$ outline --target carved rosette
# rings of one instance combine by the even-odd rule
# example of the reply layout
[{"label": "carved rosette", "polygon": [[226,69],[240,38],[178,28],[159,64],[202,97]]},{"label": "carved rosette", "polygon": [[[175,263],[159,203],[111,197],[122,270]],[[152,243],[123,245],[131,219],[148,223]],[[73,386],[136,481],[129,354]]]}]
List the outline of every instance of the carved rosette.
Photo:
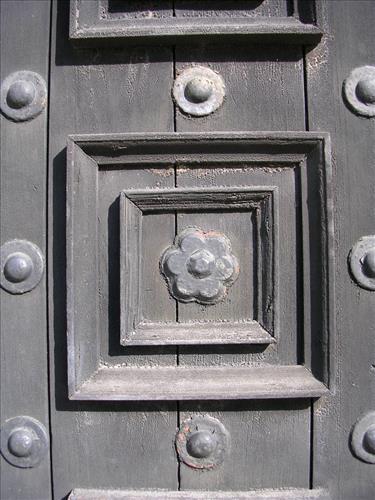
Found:
[{"label": "carved rosette", "polygon": [[216,231],[204,231],[198,228],[187,228],[177,236],[175,243],[164,252],[160,261],[161,270],[167,281],[170,293],[176,300],[183,302],[196,302],[204,304],[214,304],[224,299],[228,289],[238,277],[239,271],[239,265],[237,259],[232,253],[230,240],[223,234]]}]

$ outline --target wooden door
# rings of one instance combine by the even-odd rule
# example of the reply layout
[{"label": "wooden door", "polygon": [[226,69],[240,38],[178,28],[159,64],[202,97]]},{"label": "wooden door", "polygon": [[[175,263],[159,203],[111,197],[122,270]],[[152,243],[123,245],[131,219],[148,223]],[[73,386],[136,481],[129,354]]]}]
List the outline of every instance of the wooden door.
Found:
[{"label": "wooden door", "polygon": [[221,1],[30,0],[1,2],[2,38],[1,91],[2,157],[1,308],[2,312],[1,499],[78,500],[152,498],[217,499],[234,498],[366,500],[373,498],[375,453],[374,342],[375,307],[374,164],[375,68],[371,59],[375,10],[373,2],[265,0]]}]

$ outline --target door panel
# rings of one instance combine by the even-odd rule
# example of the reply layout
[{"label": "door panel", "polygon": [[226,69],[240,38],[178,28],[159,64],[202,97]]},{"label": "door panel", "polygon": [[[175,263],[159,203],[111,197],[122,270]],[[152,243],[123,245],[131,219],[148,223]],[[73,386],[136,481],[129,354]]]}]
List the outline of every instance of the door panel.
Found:
[{"label": "door panel", "polygon": [[[375,423],[373,381],[374,291],[361,287],[351,263],[371,281],[372,263],[352,250],[361,237],[374,234],[373,158],[374,154],[373,79],[349,89],[348,77],[355,68],[371,65],[375,3],[363,1],[291,0],[168,0],[158,1],[93,0],[1,2],[2,33],[1,96],[1,327],[1,497],[5,500],[81,500],[166,498],[371,500],[375,489],[372,451]],[[14,239],[28,240],[39,247],[22,242],[35,259],[33,273],[44,260],[45,274],[32,290],[18,294],[31,280],[14,278],[7,244]],[[39,80],[12,94],[6,86],[12,71],[37,71],[45,80],[49,103],[39,102]],[[26,121],[16,117],[40,104],[40,114]],[[40,463],[31,463],[40,451]],[[358,112],[352,100],[362,103]]]}]

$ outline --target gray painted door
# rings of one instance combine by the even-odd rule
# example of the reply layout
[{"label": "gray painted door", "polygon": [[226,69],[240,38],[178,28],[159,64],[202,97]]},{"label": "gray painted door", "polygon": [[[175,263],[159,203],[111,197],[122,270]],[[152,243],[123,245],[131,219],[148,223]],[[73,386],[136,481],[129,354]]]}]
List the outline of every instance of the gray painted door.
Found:
[{"label": "gray painted door", "polygon": [[370,500],[374,497],[375,429],[375,226],[374,156],[375,92],[374,39],[375,3],[370,1],[254,0],[229,1],[11,0],[1,2],[1,492],[3,500],[179,498],[188,499],[293,499]]}]

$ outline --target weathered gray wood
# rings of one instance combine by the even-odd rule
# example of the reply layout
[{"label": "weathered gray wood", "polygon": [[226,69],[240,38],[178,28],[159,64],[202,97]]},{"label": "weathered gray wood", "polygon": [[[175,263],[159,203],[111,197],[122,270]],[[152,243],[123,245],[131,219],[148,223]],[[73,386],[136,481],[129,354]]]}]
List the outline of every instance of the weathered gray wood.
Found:
[{"label": "weathered gray wood", "polygon": [[288,7],[288,0],[265,0],[261,1],[255,0],[238,0],[235,2],[229,2],[226,0],[202,0],[198,2],[194,0],[175,0],[174,5],[175,17],[210,17],[222,17],[226,18],[235,17],[271,17],[275,16],[280,17],[287,17],[290,13]]},{"label": "weathered gray wood", "polygon": [[210,345],[226,344],[267,344],[274,343],[275,339],[256,321],[241,321],[233,322],[224,320],[220,322],[208,321],[207,322],[194,320],[195,321],[180,323],[157,322],[159,323],[147,322],[141,322],[136,330],[136,334],[126,339],[126,345]]},{"label": "weathered gray wood", "polygon": [[[176,110],[176,130],[193,132],[247,130],[304,130],[303,58],[301,48],[259,45],[224,46],[202,45],[198,47],[176,47],[176,73],[193,64],[208,66],[220,74],[226,86],[226,97],[222,107],[211,115],[195,120]],[[210,404],[194,406],[188,403],[180,403],[180,418],[181,422],[197,411],[204,412],[220,420],[232,436],[232,450],[221,467],[199,474],[181,462],[180,469],[180,486],[182,490],[247,490],[256,487],[309,487],[310,435],[310,412],[306,404],[304,408],[292,403],[286,406],[272,404],[267,407],[260,405]],[[302,304],[298,300],[298,244],[298,230],[295,208],[299,206],[298,169],[282,169],[269,158],[269,163],[243,162],[236,165],[236,155],[232,155],[231,169],[221,164],[217,169],[202,164],[187,166],[183,163],[176,173],[178,187],[197,186],[234,186],[271,184],[278,187],[279,199],[280,241],[279,256],[280,283],[279,306],[279,333],[277,342],[260,351],[240,348],[199,351],[181,345],[179,351],[179,365],[196,369],[210,366],[235,365],[249,366],[266,362],[272,364],[301,362],[296,339],[301,336],[301,326],[297,320]],[[285,441],[290,452],[287,460],[280,459],[280,450],[286,450]],[[248,234],[242,229],[243,239]]]},{"label": "weathered gray wood", "polygon": [[67,289],[67,326],[68,352],[70,356],[69,371],[69,392],[74,393],[78,387],[98,366],[100,344],[99,339],[98,316],[98,287],[96,270],[98,267],[96,247],[97,243],[97,184],[98,170],[96,162],[86,155],[74,143],[70,143],[67,159],[68,163],[74,163],[74,168],[67,168],[67,196],[70,208],[67,212],[67,281],[72,284]]},{"label": "weathered gray wood", "polygon": [[[276,191],[271,187],[263,186],[258,189],[253,186],[249,188],[217,189],[213,190],[192,188],[185,190],[175,188],[171,190],[163,189],[139,191],[132,190],[121,193],[120,213],[121,255],[121,344],[126,345],[147,345],[150,333],[153,344],[173,344],[173,327],[170,323],[163,334],[163,316],[154,318],[161,324],[148,321],[143,308],[142,294],[140,292],[140,281],[145,279],[143,271],[149,276],[157,275],[158,291],[148,302],[156,302],[160,311],[159,290],[165,298],[166,287],[159,272],[160,258],[166,248],[170,246],[174,239],[175,225],[175,213],[179,212],[177,218],[177,231],[181,217],[189,217],[190,225],[194,225],[197,216],[189,211],[205,213],[209,210],[233,210],[235,215],[230,214],[234,225],[241,215],[246,215],[246,230],[250,229],[250,244],[242,244],[238,234],[234,250],[241,263],[240,279],[223,308],[212,307],[206,312],[205,308],[194,318],[188,317],[188,321],[197,320],[218,319],[212,330],[206,329],[206,334],[197,339],[198,332],[192,337],[194,325],[183,327],[185,304],[175,304],[172,316],[171,300],[166,304],[169,311],[169,321],[174,320],[180,336],[174,344],[221,343],[252,343],[252,338],[258,343],[270,343],[275,333],[271,316],[274,306],[269,306],[275,295],[273,282],[277,280],[275,268],[277,264],[277,238],[274,234],[278,226],[272,207],[276,204]],[[167,228],[173,224],[173,236],[170,228],[162,239],[162,246],[156,245],[150,240],[148,246],[143,240],[147,230],[142,223],[153,214],[167,211],[167,215],[159,219],[162,227]],[[247,297],[243,298],[244,290],[253,291],[252,295],[256,296],[254,290],[263,289],[268,293],[267,301],[260,301],[253,312],[254,298]],[[271,249],[266,256],[263,251],[255,262],[249,250],[256,240],[257,246],[261,240]],[[257,222],[254,236],[251,230],[254,210],[267,222],[263,224]],[[225,213],[219,216],[216,212],[210,216],[217,222],[228,217]],[[269,333],[256,322],[259,317],[269,328]],[[253,275],[255,271],[259,277],[257,284],[253,283]],[[273,228],[267,235],[266,224]],[[152,325],[156,326],[156,333],[152,335]],[[247,322],[248,336],[244,335]],[[268,262],[260,265],[261,258]],[[149,333],[145,338],[146,329]],[[220,333],[220,321],[222,326]]]},{"label": "weathered gray wood", "polygon": [[121,491],[113,490],[109,491],[101,490],[90,490],[76,489],[69,495],[69,500],[133,500],[156,499],[176,500],[180,499],[187,500],[224,500],[228,499],[235,500],[247,499],[260,500],[289,500],[330,500],[330,496],[326,490],[291,489],[251,491],[211,492],[202,492],[186,491],[172,492],[165,490],[137,491]]},{"label": "weathered gray wood", "polygon": [[[49,431],[46,296],[46,280],[44,276],[36,289],[23,295],[12,295],[1,288],[0,293],[1,347],[1,383],[0,398],[1,426],[9,418],[26,415],[39,420]],[[37,118],[28,122],[15,123],[0,115],[1,141],[1,166],[0,170],[1,206],[0,228],[1,244],[16,238],[30,240],[46,255],[46,195],[47,113],[45,109]],[[50,19],[50,1],[22,1],[0,2],[1,34],[1,81],[14,71],[29,70],[39,73],[48,84],[48,70]],[[37,468],[25,469],[16,468],[0,457],[0,497],[4,500],[47,500],[51,497],[50,458],[48,454]]]},{"label": "weathered gray wood", "polygon": [[[174,4],[172,12],[172,2],[163,2],[158,10],[154,7],[148,10],[148,15],[143,15],[141,5],[129,6],[125,3],[122,9],[118,8],[114,13],[107,8],[109,4],[99,0],[71,0],[70,23],[70,40],[85,46],[116,45],[127,43],[175,43],[194,39],[200,41],[201,36],[217,38],[219,36],[236,40],[240,37],[265,42],[273,42],[304,44],[313,44],[318,42],[322,32],[307,19],[302,22],[296,17],[287,17],[288,13],[287,1],[279,2],[274,6],[267,0],[265,7],[260,8],[255,16],[247,14],[256,12],[251,9],[251,4],[234,9],[228,9],[217,1],[214,9],[223,15],[209,16],[181,16],[184,7],[189,7],[188,3]],[[208,9],[205,14],[210,14]]]},{"label": "weathered gray wood", "polygon": [[[142,303],[145,307],[145,315],[151,309],[155,315],[168,320],[175,320],[175,306],[164,287],[164,281],[159,272],[158,261],[154,262],[157,266],[152,268],[150,260],[158,249],[157,243],[160,239],[160,254],[174,237],[174,215],[172,228],[170,218],[167,217],[162,230],[154,223],[146,224],[142,231],[142,239],[136,228],[126,227],[120,211],[120,195],[122,190],[126,188],[133,192],[137,191],[141,188],[151,192],[157,188],[170,190],[174,184],[174,170],[170,165],[156,168],[152,165],[140,170],[135,159],[133,164],[116,169],[103,165],[99,169],[98,192],[98,251],[100,302],[99,320],[101,332],[109,332],[101,335],[101,360],[113,364],[113,356],[121,356],[121,363],[141,365],[156,364],[176,364],[176,351],[170,348],[168,352],[161,349],[146,352],[126,349],[121,346],[121,308],[128,301],[135,310],[141,309],[137,304]],[[139,286],[143,286],[146,275],[153,275],[152,281],[158,283],[159,289],[147,302],[140,289],[131,286],[132,282],[126,279],[123,286],[129,286],[130,296],[121,293],[121,260],[129,258],[128,272],[135,278],[139,270],[142,275]],[[130,257],[123,247],[120,234],[127,231],[129,236],[134,241],[136,249]],[[143,259],[138,250],[145,248],[148,242],[150,250],[149,259]],[[143,226],[143,220],[137,223]],[[156,215],[151,213],[150,218]],[[91,293],[95,292],[93,287]]]},{"label": "weathered gray wood", "polygon": [[[94,488],[160,488],[177,489],[177,464],[172,442],[176,427],[176,404],[142,404],[70,402],[67,394],[65,272],[65,202],[66,166],[65,149],[69,134],[76,133],[173,131],[173,108],[170,96],[173,74],[172,50],[165,48],[137,48],[130,51],[73,51],[68,38],[69,16],[69,2],[61,1],[54,4],[51,66],[50,177],[49,222],[50,252],[49,284],[50,296],[51,393],[52,449],[55,499],[65,498],[76,485]],[[116,360],[115,354],[121,352],[123,363],[155,364],[176,362],[175,350],[146,352],[124,352],[119,343],[118,259],[119,255],[118,197],[121,190],[128,188],[163,187],[174,186],[173,176],[165,178],[155,168],[149,167],[141,174],[130,166],[119,171],[103,168],[98,175],[98,277],[100,350],[104,362]],[[88,352],[95,345],[88,344]]]},{"label": "weathered gray wood", "polygon": [[301,366],[243,367],[214,366],[204,367],[166,367],[162,366],[153,368],[114,367],[102,366],[88,380],[81,385],[70,398],[80,400],[118,401],[177,400],[208,400],[269,399],[304,398],[316,398],[327,392],[327,388],[321,382],[317,381],[307,369]]},{"label": "weathered gray wood", "polygon": [[318,48],[306,54],[307,98],[310,130],[328,130],[332,135],[332,148],[335,171],[335,201],[334,208],[336,265],[335,269],[336,289],[336,309],[331,311],[336,323],[336,335],[331,341],[332,358],[330,368],[334,391],[314,405],[314,454],[312,480],[313,485],[329,485],[332,498],[368,500],[374,498],[375,484],[374,466],[359,461],[351,453],[349,447],[349,437],[352,426],[359,417],[374,408],[374,373],[375,295],[357,286],[348,273],[347,258],[351,248],[361,236],[374,234],[375,202],[374,192],[375,120],[357,117],[346,106],[342,97],[342,83],[354,68],[373,63],[375,3],[363,1],[347,2],[318,2],[318,16],[326,34]]},{"label": "weathered gray wood", "polygon": [[[227,364],[227,377],[235,376],[238,363],[250,366],[260,361],[288,365],[305,364],[315,369],[314,360],[300,358],[301,346],[314,342],[320,345],[318,332],[306,332],[303,339],[294,318],[314,305],[312,299],[302,305],[297,302],[297,243],[302,248],[306,262],[319,262],[325,270],[316,281],[308,281],[308,286],[316,290],[322,307],[322,315],[316,318],[320,336],[329,335],[329,325],[325,318],[329,304],[324,289],[329,283],[330,262],[329,257],[331,225],[329,215],[317,231],[313,229],[317,219],[306,220],[302,217],[304,239],[300,240],[296,226],[296,207],[304,203],[319,221],[329,210],[329,191],[330,173],[329,138],[324,134],[300,133],[244,133],[214,134],[87,135],[73,136],[69,139],[69,174],[79,185],[68,185],[68,245],[76,250],[67,263],[77,261],[84,269],[96,262],[95,224],[98,210],[96,204],[88,210],[75,210],[75,203],[80,203],[80,184],[85,187],[95,170],[105,172],[106,190],[97,195],[103,204],[103,193],[109,197],[100,216],[104,220],[109,210],[109,203],[121,195],[121,215],[119,222],[122,236],[117,248],[121,248],[121,308],[125,327],[132,326],[135,332],[141,318],[140,281],[141,259],[147,260],[147,249],[140,244],[143,213],[178,211],[178,219],[192,211],[189,224],[196,223],[196,217],[207,223],[227,223],[220,230],[228,230],[232,239],[242,241],[239,235],[230,233],[238,221],[212,215],[212,210],[259,210],[262,215],[257,223],[259,234],[256,245],[262,242],[259,252],[265,274],[260,283],[262,299],[262,319],[271,334],[278,333],[264,311],[268,310],[281,317],[278,343],[259,357],[255,351],[222,351],[198,359],[198,364]],[[154,383],[164,387],[165,393],[147,388],[147,377],[151,374],[138,366],[161,361],[157,356],[125,356],[117,349],[116,365],[109,357],[104,358],[109,367],[109,372],[104,368],[95,373],[91,364],[81,369],[88,377],[86,382],[70,380],[70,399],[139,399],[193,399],[201,396],[201,381],[191,385],[187,393],[174,390],[172,385],[164,384],[165,369],[155,367],[153,371]],[[144,182],[154,169],[138,170],[133,165],[143,166],[146,157],[150,163],[152,157],[164,158],[166,168],[175,163],[185,165],[177,170],[176,184],[186,188],[133,190],[122,191],[124,181],[128,187],[138,187],[140,173],[145,173]],[[242,297],[238,296],[234,310],[223,303],[200,316],[179,304],[176,319],[181,324],[195,320],[240,321],[259,318],[242,317],[237,305]],[[95,328],[84,326],[74,334],[86,336],[86,331],[90,332],[92,342],[85,340],[87,354],[81,357],[75,352],[77,341],[71,342],[72,327],[69,331],[69,367],[74,357],[87,364],[86,357],[99,360]],[[74,307],[70,300],[79,294],[79,300],[96,303],[96,281],[95,275],[86,290],[78,282],[69,280],[68,315]],[[93,224],[92,250],[87,252],[84,244],[75,245],[71,235],[71,225],[86,225]],[[279,256],[272,257],[272,246],[278,248],[278,199],[268,202],[280,190],[281,216],[289,232]],[[284,285],[288,284],[279,307],[277,291],[278,268],[283,269]],[[181,348],[180,365],[194,365],[195,354]],[[172,368],[174,384],[185,384],[186,371]],[[195,150],[200,151],[200,163],[208,165],[204,175],[197,175]],[[241,393],[242,398],[260,397],[265,392],[244,388]],[[327,350],[313,351],[322,367],[326,365]],[[212,397],[231,399],[223,383]],[[298,186],[299,179],[305,176],[310,186],[307,194]],[[105,278],[100,286],[100,303],[107,296]],[[232,160],[237,156],[236,167],[224,168],[229,154]],[[161,365],[175,364],[175,358],[164,356]],[[106,235],[100,261],[106,262]],[[318,370],[319,380],[328,383],[328,378]],[[106,318],[106,307],[100,307],[100,317]],[[146,373],[146,387],[137,382],[137,376],[141,381]],[[85,171],[80,164],[86,157],[88,162]],[[100,355],[101,363],[105,355],[105,343],[101,342],[104,350]],[[314,246],[309,247],[308,240],[314,237]],[[241,250],[239,243],[233,249],[239,254]],[[215,181],[220,187],[212,187],[212,174]],[[271,180],[277,185],[272,188],[266,184]],[[69,377],[75,377],[75,372],[69,369]],[[130,375],[129,380],[122,380],[126,373]],[[137,162],[136,152],[140,154],[141,162]],[[299,175],[296,179],[294,170],[298,167]],[[244,301],[251,300],[248,291]],[[108,163],[116,159],[108,171]],[[107,263],[102,272],[107,275]],[[161,176],[166,181],[170,174]],[[197,210],[204,215],[193,215]],[[301,202],[294,201],[301,195]],[[133,369],[122,371],[125,366]],[[125,344],[128,334],[125,328]]]},{"label": "weathered gray wood", "polygon": [[274,41],[270,46],[258,43],[236,46],[229,44],[222,46],[207,44],[176,48],[176,73],[180,73],[184,68],[193,65],[209,66],[213,70],[218,72],[224,80],[226,96],[223,105],[214,113],[206,117],[195,119],[185,115],[176,108],[176,132],[191,131],[238,131],[304,130],[303,89],[303,61],[301,47],[283,46]]}]

